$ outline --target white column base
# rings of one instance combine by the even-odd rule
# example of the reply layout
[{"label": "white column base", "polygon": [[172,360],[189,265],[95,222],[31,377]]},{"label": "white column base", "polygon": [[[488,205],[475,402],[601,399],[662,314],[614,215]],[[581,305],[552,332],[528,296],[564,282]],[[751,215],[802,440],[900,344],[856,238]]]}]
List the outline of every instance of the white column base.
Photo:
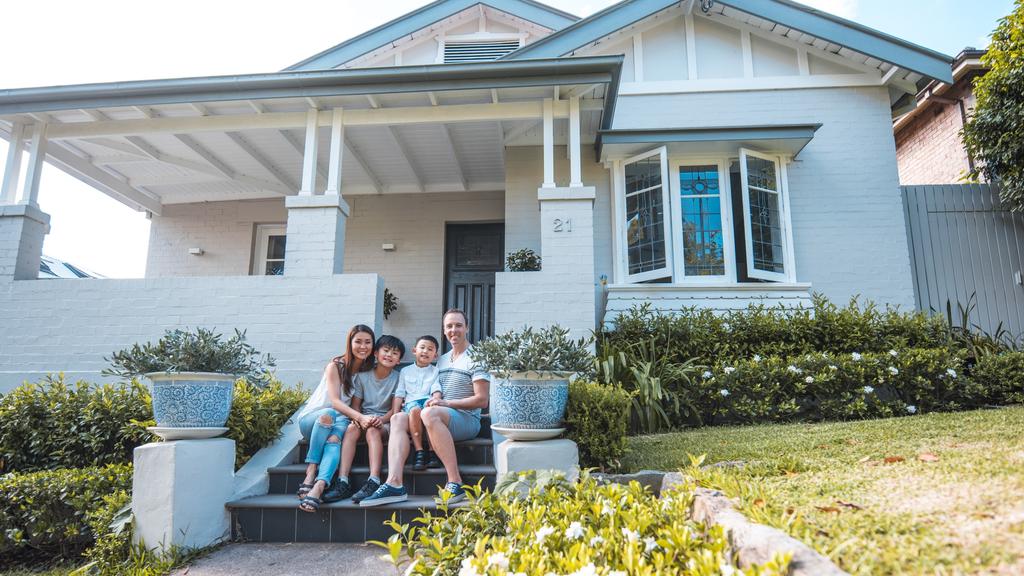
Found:
[{"label": "white column base", "polygon": [[229,514],[224,506],[233,495],[235,441],[224,438],[199,440],[184,440],[146,444],[135,449],[132,508],[135,518],[134,543],[142,542],[147,548],[165,552],[173,547],[200,548],[214,544],[228,537],[230,533]]},{"label": "white column base", "polygon": [[579,461],[577,445],[573,441],[566,439],[556,439],[528,442],[508,440],[497,445],[495,457],[497,473],[496,481],[500,484],[505,476],[529,470],[551,470],[563,472],[569,480],[574,481],[579,477]]},{"label": "white column base", "polygon": [[38,280],[44,236],[50,232],[50,216],[33,205],[17,204],[15,205],[0,205],[0,280]]}]

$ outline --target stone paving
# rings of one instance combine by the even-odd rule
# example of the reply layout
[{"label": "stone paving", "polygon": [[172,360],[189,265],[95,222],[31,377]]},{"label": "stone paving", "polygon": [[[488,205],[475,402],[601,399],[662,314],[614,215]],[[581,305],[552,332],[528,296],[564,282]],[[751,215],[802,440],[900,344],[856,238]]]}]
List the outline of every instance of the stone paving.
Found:
[{"label": "stone paving", "polygon": [[376,546],[357,544],[282,543],[246,543],[227,545],[185,567],[173,571],[171,576],[231,576],[235,575],[286,576],[337,576],[362,575],[385,576],[399,575],[403,572],[394,567],[389,560],[382,558],[386,551]]}]

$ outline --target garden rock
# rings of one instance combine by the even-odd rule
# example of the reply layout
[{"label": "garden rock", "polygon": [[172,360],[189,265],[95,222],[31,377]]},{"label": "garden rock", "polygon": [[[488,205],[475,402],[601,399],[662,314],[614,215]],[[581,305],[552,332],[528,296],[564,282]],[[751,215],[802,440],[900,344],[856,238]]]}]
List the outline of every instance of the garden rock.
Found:
[{"label": "garden rock", "polygon": [[617,474],[595,473],[590,475],[602,484],[615,483],[628,486],[630,482],[635,481],[649,489],[656,495],[660,496],[663,479],[666,473],[662,471],[648,470],[643,470],[638,472],[629,474]]}]

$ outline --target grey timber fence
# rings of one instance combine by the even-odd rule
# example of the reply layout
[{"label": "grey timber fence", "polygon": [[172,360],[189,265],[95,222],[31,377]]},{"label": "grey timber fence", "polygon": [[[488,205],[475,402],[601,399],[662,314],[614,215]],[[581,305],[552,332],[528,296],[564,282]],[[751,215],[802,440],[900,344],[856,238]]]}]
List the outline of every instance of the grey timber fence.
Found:
[{"label": "grey timber fence", "polygon": [[1013,213],[1000,206],[997,188],[989,185],[929,185],[901,187],[913,275],[916,305],[922,311],[945,314],[947,302],[951,303],[954,319],[959,320],[958,306],[971,307],[970,323],[993,334],[1000,325],[1016,337],[1024,333],[1024,287],[1021,276],[1024,272],[1024,213]]}]

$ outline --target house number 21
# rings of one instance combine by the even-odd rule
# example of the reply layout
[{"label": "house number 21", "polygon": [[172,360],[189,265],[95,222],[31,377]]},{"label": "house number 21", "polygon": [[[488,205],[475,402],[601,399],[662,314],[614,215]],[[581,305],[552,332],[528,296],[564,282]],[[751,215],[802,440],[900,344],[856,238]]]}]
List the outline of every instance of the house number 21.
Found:
[{"label": "house number 21", "polygon": [[553,220],[553,231],[557,233],[560,232],[572,232],[572,222],[570,218],[562,219],[557,218]]}]

